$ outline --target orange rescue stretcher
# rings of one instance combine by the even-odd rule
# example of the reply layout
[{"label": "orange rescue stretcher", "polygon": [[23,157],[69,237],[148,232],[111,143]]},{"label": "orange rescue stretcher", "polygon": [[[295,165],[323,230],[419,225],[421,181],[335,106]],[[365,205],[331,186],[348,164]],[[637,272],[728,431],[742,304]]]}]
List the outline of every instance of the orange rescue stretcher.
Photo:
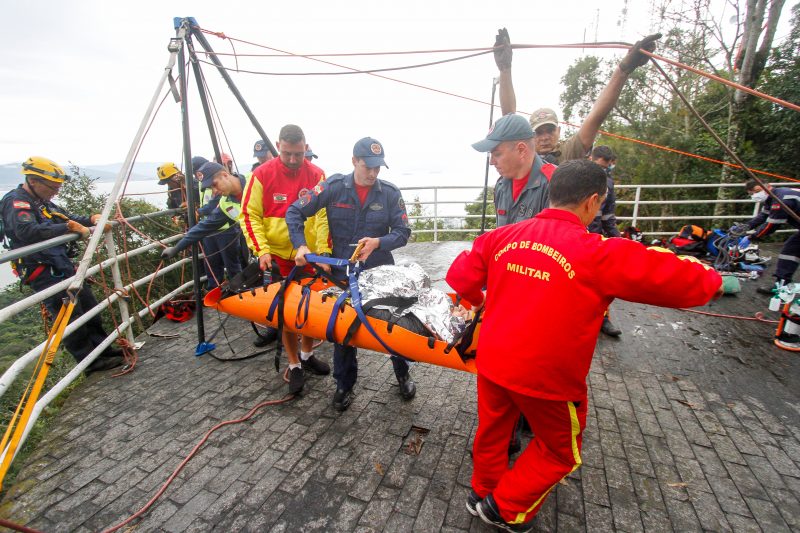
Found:
[{"label": "orange rescue stretcher", "polygon": [[[334,283],[319,276],[309,279],[294,280],[296,268],[285,280],[226,295],[220,286],[205,295],[204,306],[253,322],[332,342],[399,356],[407,359],[472,373],[476,373],[475,359],[480,325],[480,314],[475,317],[462,336],[449,343],[436,338],[433,334],[419,334],[385,320],[364,314],[356,306],[360,305],[360,296],[349,293],[357,287],[358,264],[351,264],[350,283],[342,298],[328,296],[320,292]],[[308,261],[341,265],[342,259],[321,258],[308,254]],[[456,302],[456,295],[448,294]],[[469,303],[463,302],[464,307],[469,308]],[[369,323],[363,324],[364,317]]]}]

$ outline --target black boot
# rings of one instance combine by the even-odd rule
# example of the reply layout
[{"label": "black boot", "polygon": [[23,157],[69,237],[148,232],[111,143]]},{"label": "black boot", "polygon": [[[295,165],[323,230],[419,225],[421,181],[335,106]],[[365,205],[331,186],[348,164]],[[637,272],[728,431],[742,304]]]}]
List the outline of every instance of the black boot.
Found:
[{"label": "black boot", "polygon": [[253,342],[254,346],[259,347],[264,347],[274,342],[277,338],[277,329],[268,327],[264,333],[259,333],[257,337]]},{"label": "black boot", "polygon": [[404,400],[411,400],[415,396],[416,392],[416,386],[414,381],[410,378],[410,374],[406,374],[404,377],[400,378],[398,376],[398,382],[400,390],[401,395]]},{"label": "black boot", "polygon": [[342,412],[348,409],[352,402],[353,396],[352,389],[348,389],[346,390],[337,388],[333,398],[333,406],[337,411]]},{"label": "black boot", "polygon": [[622,331],[612,323],[606,315],[603,320],[602,326],[601,327],[601,331],[605,334],[612,337],[618,337],[621,335]]}]

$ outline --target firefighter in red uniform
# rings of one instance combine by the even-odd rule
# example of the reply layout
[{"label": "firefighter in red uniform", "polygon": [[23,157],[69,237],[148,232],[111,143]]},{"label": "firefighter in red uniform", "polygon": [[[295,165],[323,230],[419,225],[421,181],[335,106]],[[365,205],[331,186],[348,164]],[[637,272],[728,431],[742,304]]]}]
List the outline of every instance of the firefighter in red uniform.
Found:
[{"label": "firefighter in red uniform", "polygon": [[[550,208],[529,220],[492,230],[475,240],[472,250],[457,256],[445,279],[464,299],[477,306],[485,304],[482,287],[486,286],[485,309],[478,349],[478,426],[474,442],[472,488],[466,505],[470,513],[491,524],[510,531],[526,531],[548,493],[560,480],[581,465],[582,433],[586,423],[587,395],[586,381],[604,312],[614,298],[669,307],[701,306],[722,292],[722,279],[715,271],[690,258],[681,258],[662,249],[647,248],[627,239],[605,239],[586,230],[607,193],[606,176],[601,167],[585,159],[566,162],[555,171],[550,184]],[[508,469],[508,436],[521,412],[529,422],[535,436],[512,468]],[[522,305],[521,298],[534,305]]]}]

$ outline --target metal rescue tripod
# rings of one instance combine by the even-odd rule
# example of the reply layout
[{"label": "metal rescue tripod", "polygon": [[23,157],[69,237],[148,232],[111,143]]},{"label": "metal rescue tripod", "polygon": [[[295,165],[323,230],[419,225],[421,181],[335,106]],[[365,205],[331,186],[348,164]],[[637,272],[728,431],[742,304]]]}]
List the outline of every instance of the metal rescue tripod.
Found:
[{"label": "metal rescue tripod", "polygon": [[[192,158],[188,111],[188,101],[186,69],[186,52],[187,50],[196,81],[198,91],[214,152],[217,161],[221,161],[221,148],[215,131],[208,100],[208,89],[202,74],[192,38],[196,39],[213,63],[256,130],[273,156],[277,157],[277,151],[246,102],[225,68],[219,60],[193,17],[177,17],[173,19],[177,35],[170,43],[170,52],[174,48],[178,50],[179,84],[179,99],[181,106],[183,141],[183,152],[187,191],[195,187],[194,176],[196,169],[192,169]],[[199,275],[198,244],[192,244],[192,260],[194,279],[194,295],[196,306],[198,341],[195,355],[199,356],[214,349],[216,345],[206,342],[202,306],[202,298]],[[194,195],[188,194],[188,206],[189,226],[196,224],[195,214]],[[174,80],[170,78],[174,93]]]}]

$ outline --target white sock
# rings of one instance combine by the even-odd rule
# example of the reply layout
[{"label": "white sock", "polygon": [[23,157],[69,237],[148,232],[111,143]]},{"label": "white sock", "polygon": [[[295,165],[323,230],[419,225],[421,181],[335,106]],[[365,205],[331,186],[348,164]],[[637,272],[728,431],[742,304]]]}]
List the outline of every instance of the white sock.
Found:
[{"label": "white sock", "polygon": [[289,364],[289,369],[292,370],[296,368],[302,368],[300,363],[295,363],[297,364]]},{"label": "white sock", "polygon": [[306,361],[307,360],[313,355],[313,351],[309,352],[306,352],[301,350],[300,357],[302,361]]}]

